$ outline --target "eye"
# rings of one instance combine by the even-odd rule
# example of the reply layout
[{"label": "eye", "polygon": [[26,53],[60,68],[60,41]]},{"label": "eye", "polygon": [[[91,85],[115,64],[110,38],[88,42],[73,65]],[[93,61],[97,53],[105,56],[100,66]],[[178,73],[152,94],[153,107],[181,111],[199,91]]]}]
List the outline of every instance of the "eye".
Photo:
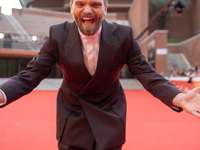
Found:
[{"label": "eye", "polygon": [[80,7],[84,6],[84,4],[82,3],[76,3],[76,5]]},{"label": "eye", "polygon": [[101,5],[102,4],[96,3],[91,6],[96,7],[100,7]]}]

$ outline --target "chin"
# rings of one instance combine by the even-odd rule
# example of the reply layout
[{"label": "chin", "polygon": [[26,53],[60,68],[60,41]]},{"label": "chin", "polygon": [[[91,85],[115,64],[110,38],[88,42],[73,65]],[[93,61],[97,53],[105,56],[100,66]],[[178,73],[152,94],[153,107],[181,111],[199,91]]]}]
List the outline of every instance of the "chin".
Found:
[{"label": "chin", "polygon": [[85,30],[87,31],[83,30],[81,32],[85,35],[87,36],[94,35],[96,32]]},{"label": "chin", "polygon": [[81,26],[80,30],[83,34],[88,36],[93,35],[97,32],[99,28],[95,27],[96,28],[82,28]]}]

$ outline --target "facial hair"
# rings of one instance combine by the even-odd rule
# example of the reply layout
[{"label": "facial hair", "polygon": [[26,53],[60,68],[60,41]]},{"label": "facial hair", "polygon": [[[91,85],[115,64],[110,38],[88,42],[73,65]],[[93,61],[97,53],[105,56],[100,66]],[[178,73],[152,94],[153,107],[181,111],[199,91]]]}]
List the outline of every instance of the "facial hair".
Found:
[{"label": "facial hair", "polygon": [[[75,20],[76,24],[82,33],[87,36],[94,35],[98,30],[102,24],[103,18],[104,18],[104,14],[103,12],[99,18],[96,18],[98,17],[94,14],[86,15],[87,14],[82,14],[79,16],[77,16],[73,15]],[[95,26],[92,28],[85,28],[82,26],[83,22],[83,21],[80,19],[84,17],[93,17],[94,19]]]}]

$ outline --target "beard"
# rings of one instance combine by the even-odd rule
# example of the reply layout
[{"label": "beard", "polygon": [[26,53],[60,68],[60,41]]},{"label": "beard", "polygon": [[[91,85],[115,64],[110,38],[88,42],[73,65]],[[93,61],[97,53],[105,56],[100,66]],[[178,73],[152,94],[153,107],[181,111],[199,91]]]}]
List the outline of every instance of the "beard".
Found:
[{"label": "beard", "polygon": [[[99,18],[96,18],[98,17],[94,14],[87,15],[85,14],[81,14],[80,17],[75,15],[73,15],[75,20],[76,24],[81,32],[85,35],[87,36],[94,35],[98,30],[102,24],[103,18],[104,18],[104,14],[103,12]],[[90,17],[94,18],[92,25],[93,24],[95,25],[92,27],[83,27],[84,21],[80,18],[84,18],[82,17]]]}]

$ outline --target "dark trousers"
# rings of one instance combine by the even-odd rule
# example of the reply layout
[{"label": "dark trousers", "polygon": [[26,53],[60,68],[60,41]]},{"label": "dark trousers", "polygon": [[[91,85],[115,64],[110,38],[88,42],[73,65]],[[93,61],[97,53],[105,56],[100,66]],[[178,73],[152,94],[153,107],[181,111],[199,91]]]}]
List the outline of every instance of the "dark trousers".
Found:
[{"label": "dark trousers", "polygon": [[[66,145],[66,144],[59,142],[58,141],[58,146],[59,150],[86,150],[84,149],[78,148]],[[93,149],[91,150],[99,150],[98,145],[97,147],[96,141],[93,146]],[[121,150],[121,147],[123,146],[115,148],[113,149],[109,149],[112,150]]]}]

